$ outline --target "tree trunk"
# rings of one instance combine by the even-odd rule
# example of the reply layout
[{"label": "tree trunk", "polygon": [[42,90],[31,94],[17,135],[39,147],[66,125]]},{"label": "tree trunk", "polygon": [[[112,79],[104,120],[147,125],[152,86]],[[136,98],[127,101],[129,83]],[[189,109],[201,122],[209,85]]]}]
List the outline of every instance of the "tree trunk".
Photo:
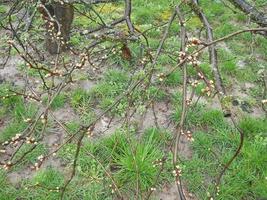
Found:
[{"label": "tree trunk", "polygon": [[53,54],[57,54],[67,49],[67,44],[69,40],[70,36],[71,25],[73,20],[74,12],[73,6],[70,4],[62,4],[58,2],[53,2],[53,3],[46,6],[46,7],[50,14],[55,20],[51,24],[50,20],[47,24],[47,31],[45,45],[49,53]]}]

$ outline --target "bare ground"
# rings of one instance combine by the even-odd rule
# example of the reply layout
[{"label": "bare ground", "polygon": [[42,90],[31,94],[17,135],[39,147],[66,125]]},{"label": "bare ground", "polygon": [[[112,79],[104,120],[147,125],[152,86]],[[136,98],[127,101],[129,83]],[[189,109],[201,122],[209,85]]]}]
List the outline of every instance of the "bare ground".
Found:
[{"label": "bare ground", "polygon": [[[131,120],[138,121],[139,126],[138,128],[140,133],[147,128],[154,126],[158,126],[171,131],[175,131],[175,126],[171,122],[170,117],[172,113],[167,102],[162,102],[158,103],[155,103],[153,108],[149,107],[143,115],[134,115]],[[25,86],[25,78],[17,68],[17,66],[21,61],[21,59],[13,55],[4,69],[0,69],[0,79],[3,82],[10,82],[21,87]],[[95,125],[94,133],[95,137],[104,137],[113,133],[118,128],[124,123],[118,118],[111,118],[108,116],[103,116]],[[47,147],[49,152],[54,151],[57,145],[63,143],[67,135],[65,131],[56,122],[55,125],[49,132],[45,134],[44,143]],[[53,111],[53,114],[58,121],[63,124],[67,122],[79,120],[79,116],[75,112],[67,103],[63,108]],[[8,179],[12,184],[17,185],[21,180],[33,178],[35,172],[31,170],[30,165],[19,171],[12,171],[8,173]],[[155,192],[154,196],[156,199],[169,200],[179,200],[176,185],[174,184],[164,186],[161,191]],[[51,166],[58,169],[68,176],[69,170],[61,160],[55,156],[53,156],[46,160],[42,166],[44,168]],[[241,100],[248,98],[247,90],[254,87],[254,85],[246,82],[241,88],[237,84],[232,89],[230,93],[234,96]],[[186,158],[190,158],[193,152],[190,146],[190,142],[185,138],[181,136],[179,147],[179,151],[182,156]],[[92,87],[96,85],[96,82],[91,80],[80,80],[75,83],[69,90],[77,88],[82,88],[88,91],[92,89]],[[200,102],[206,104],[211,108],[220,109],[220,103],[216,97],[212,100],[201,99]],[[257,106],[253,106],[249,114],[255,117],[263,116],[263,112],[261,108]],[[184,186],[185,193],[188,199],[196,200],[196,198]],[[0,119],[0,132],[5,126],[10,119]],[[246,114],[246,112],[236,105],[237,112],[242,115]],[[32,80],[32,84],[36,83],[36,80]],[[101,111],[96,110],[96,114]]]}]

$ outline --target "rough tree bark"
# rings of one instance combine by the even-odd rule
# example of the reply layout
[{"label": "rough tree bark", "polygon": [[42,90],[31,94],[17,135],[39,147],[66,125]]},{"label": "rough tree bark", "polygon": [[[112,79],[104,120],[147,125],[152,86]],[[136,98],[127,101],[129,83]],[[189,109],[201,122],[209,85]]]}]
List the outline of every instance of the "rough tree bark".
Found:
[{"label": "rough tree bark", "polygon": [[[45,6],[46,8],[43,12],[44,15],[49,18],[49,14],[54,17],[56,21],[57,22],[53,22],[54,30],[53,29],[54,35],[51,31],[50,20],[47,24],[47,30],[45,44],[47,51],[52,54],[57,54],[67,49],[67,43],[69,40],[70,36],[71,26],[74,16],[74,9],[72,5],[74,3],[96,4],[101,3],[116,2],[119,0],[70,0],[66,3],[62,4],[63,3],[53,1],[52,3]],[[41,1],[45,4],[48,0],[43,0]],[[59,32],[61,32],[59,36],[55,35]],[[59,42],[59,37],[63,38]],[[50,14],[44,12],[47,12],[47,10]]]},{"label": "rough tree bark", "polygon": [[48,5],[47,8],[51,16],[55,18],[56,22],[53,22],[53,26],[54,28],[52,33],[51,31],[51,27],[49,27],[50,22],[47,23],[47,31],[45,45],[48,52],[52,54],[56,54],[66,50],[67,48],[67,42],[69,41],[70,35],[71,25],[73,20],[74,14],[74,10],[72,5],[70,4],[61,4],[58,2],[52,2],[54,3]]},{"label": "rough tree bark", "polygon": [[263,27],[267,27],[267,14],[261,12],[254,7],[245,0],[229,0],[234,6],[244,12],[245,14],[250,15],[251,19],[260,26]]}]

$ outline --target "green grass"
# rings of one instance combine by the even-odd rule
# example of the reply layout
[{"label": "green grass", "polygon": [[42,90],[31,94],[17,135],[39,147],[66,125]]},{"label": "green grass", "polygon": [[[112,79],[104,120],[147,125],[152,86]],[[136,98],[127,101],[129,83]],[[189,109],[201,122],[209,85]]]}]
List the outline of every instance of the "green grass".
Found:
[{"label": "green grass", "polygon": [[74,90],[70,95],[70,103],[72,107],[77,108],[86,104],[89,102],[90,102],[90,97],[87,91],[86,91],[82,89],[76,89],[78,90]]},{"label": "green grass", "polygon": [[[15,170],[19,170],[25,167],[33,166],[36,161],[37,163],[37,157],[41,155],[45,155],[47,153],[47,149],[44,144],[39,144],[29,154],[25,155],[24,159],[19,164],[15,166]],[[32,144],[26,144],[20,149],[14,158],[15,161],[21,158],[22,155],[23,157],[25,153],[32,149]]]},{"label": "green grass", "polygon": [[[192,145],[194,152],[192,160],[186,160],[185,165],[186,171],[191,173],[185,175],[190,191],[196,194],[201,199],[207,199],[207,192],[212,193],[214,187],[211,181],[213,180],[221,169],[221,163],[226,163],[233,155],[239,144],[239,133],[235,131],[231,130],[230,126],[222,126],[218,125],[222,119],[221,114],[216,111],[209,111],[204,113],[201,121],[209,125],[209,130],[194,133],[194,141]],[[267,168],[266,165],[266,154],[262,153],[266,150],[267,141],[266,134],[266,129],[267,127],[264,119],[258,119],[246,118],[240,122],[240,128],[245,132],[245,141],[241,153],[226,172],[221,185],[219,194],[216,198],[221,199],[249,199],[266,198],[266,190],[263,189],[266,179]]]},{"label": "green grass", "polygon": [[[150,129],[145,132],[144,137],[140,140],[118,133],[113,136],[111,141],[106,141],[107,145],[107,152],[113,152],[109,157],[113,158],[112,159],[112,165],[115,169],[113,173],[115,178],[119,185],[126,194],[128,194],[127,196],[131,197],[136,191],[135,187],[138,181],[140,191],[144,192],[149,191],[150,188],[153,187],[155,179],[159,171],[159,166],[154,166],[155,161],[162,158],[163,154],[161,150],[163,144],[166,139],[160,138],[163,136],[164,132],[154,129]],[[164,174],[160,177],[160,181],[158,184],[165,179]]]},{"label": "green grass", "polygon": [[12,121],[4,128],[5,129],[1,131],[0,137],[0,141],[3,142],[7,140],[11,139],[11,137],[12,137],[24,130],[27,126],[27,124],[23,122],[19,121]]},{"label": "green grass", "polygon": [[64,178],[61,172],[55,169],[49,168],[45,169],[43,169],[37,172],[31,181],[26,182],[24,186],[25,188],[26,186],[27,190],[24,190],[24,198],[33,199],[39,199],[43,200],[48,199],[50,200],[55,199],[59,199],[60,195],[61,194],[57,191],[57,187],[59,187],[63,186],[64,180]]},{"label": "green grass", "polygon": [[[187,114],[187,125],[191,127],[201,127],[210,128],[214,126],[220,127],[224,127],[227,126],[227,125],[223,116],[223,115],[222,111],[214,109],[209,109],[207,110],[205,106],[200,104],[199,104],[194,107],[190,109],[189,110]],[[172,115],[172,118],[175,123],[177,123],[180,121],[181,111],[181,107],[175,107],[175,110]]]},{"label": "green grass", "polygon": [[169,9],[169,5],[171,5],[171,1],[169,0],[166,1],[162,0],[156,0],[152,2],[150,1],[144,0],[146,1],[138,0],[135,3],[134,1],[133,12],[133,21],[137,24],[150,24],[155,23],[155,19],[159,19],[161,22],[163,17],[164,21],[167,21],[168,17],[170,14],[166,10],[168,11]]},{"label": "green grass", "polygon": [[162,100],[166,99],[166,94],[162,89],[161,91],[158,87],[154,86],[151,86],[151,88],[150,86],[146,92],[147,92],[147,98],[150,99],[154,98],[155,100],[160,101],[164,101]]},{"label": "green grass", "polygon": [[[76,174],[66,191],[65,200],[87,199],[98,200],[110,200],[116,198],[112,192],[112,181],[107,173],[111,175],[114,181],[126,199],[141,198],[154,186],[159,191],[162,185],[173,182],[172,171],[172,154],[168,152],[164,169],[155,185],[155,180],[160,170],[160,166],[155,164],[169,148],[174,133],[152,127],[140,133],[136,131],[136,123],[128,127],[124,127],[103,138],[94,137],[84,139],[82,144],[77,162]],[[182,178],[186,184],[186,188],[200,199],[208,199],[214,188],[214,181],[224,165],[234,154],[239,144],[240,137],[238,133],[218,109],[210,109],[205,105],[199,104],[195,108],[190,107],[186,117],[185,129],[192,130],[194,140],[191,144],[192,152],[192,158],[188,159],[181,155],[179,160],[182,170]],[[97,85],[89,91],[82,89],[75,89],[58,95],[50,106],[54,110],[70,105],[80,118],[64,124],[71,135],[75,133],[81,126],[90,124],[96,117],[95,110],[104,110],[110,107],[127,88],[131,80],[135,82],[145,77],[152,65],[148,65],[144,70],[139,66],[140,58],[146,56],[147,52],[143,51],[144,37],[137,42],[127,41],[133,57],[131,61],[123,60],[120,53],[111,55],[103,74],[96,74]],[[267,122],[265,118],[255,118],[246,116],[241,118],[238,124],[245,134],[244,145],[239,156],[234,161],[223,177],[219,193],[216,199],[226,200],[261,199],[267,198],[266,182],[267,172],[266,154],[267,144]],[[224,82],[227,88],[239,83],[254,83],[255,87],[251,89],[250,93],[253,97],[245,98],[253,108],[259,102],[263,91],[259,82],[260,76],[256,73],[266,65],[267,40],[263,37],[247,33],[225,41],[226,48],[221,48],[217,44],[219,68]],[[32,199],[49,200],[59,199],[60,195],[56,188],[62,186],[70,172],[77,147],[77,136],[70,142],[64,145],[56,155],[66,166],[57,169],[49,167],[39,171],[29,180],[24,180],[15,186],[11,185],[6,176],[8,172],[0,171],[0,199],[6,200],[23,199]],[[181,69],[179,68],[163,80],[163,84],[156,78],[152,77],[152,82],[146,90],[141,87],[136,89],[130,96],[125,96],[107,115],[117,118],[125,116],[131,106],[137,109],[138,114],[144,113],[146,104],[151,101],[170,103],[169,109],[172,114],[169,118],[174,125],[180,122],[182,98],[180,87],[183,79]],[[181,3],[170,0],[133,0],[132,20],[136,28],[142,32],[150,29],[146,34],[150,47],[152,57],[154,57],[166,26],[161,24],[167,23],[173,11],[173,3]],[[85,12],[87,16],[93,17],[94,21],[76,11],[70,38],[70,44],[76,49],[82,49],[94,41],[83,31],[96,27],[100,20],[93,12],[92,8],[100,13],[101,17],[109,22],[123,16],[123,3],[110,3],[103,5],[88,6],[75,4],[78,9]],[[0,134],[0,142],[4,142],[16,134],[21,132],[29,125],[23,120],[29,118],[34,119],[38,108],[36,104],[27,102],[21,97],[14,96],[10,98],[0,99],[0,118],[8,120]],[[200,5],[211,24],[216,39],[248,26],[246,16],[239,12],[235,14],[220,1],[200,0]],[[176,18],[170,28],[169,36],[166,40],[155,68],[155,74],[164,73],[177,66],[177,53],[180,48],[179,34],[180,26]],[[191,9],[184,3],[181,9],[185,14],[188,37],[197,37],[202,24],[198,17],[192,14]],[[23,162],[12,169],[18,172],[35,163],[38,156],[47,154],[49,149],[41,142],[33,151],[24,158]],[[29,39],[41,46],[44,40],[40,37],[44,31],[41,18],[38,13],[32,25],[40,28],[21,33],[23,41]],[[209,80],[214,80],[207,51],[200,55],[200,68]],[[109,39],[101,44],[101,48],[114,47],[118,52],[122,46],[122,41]],[[34,78],[40,77],[36,70],[26,68],[25,64],[21,64],[17,67],[23,72]],[[0,95],[9,95],[8,89],[21,90],[8,84],[0,84]],[[188,80],[198,79],[196,69],[187,64]],[[13,160],[17,159],[30,149],[32,145],[24,145]],[[120,33],[128,35],[126,23],[113,28]],[[77,80],[87,79],[89,75],[85,73],[76,73],[72,79]],[[202,81],[196,88],[196,95],[202,95],[201,90],[207,86]],[[74,59],[66,53],[64,57],[67,66]],[[39,122],[33,134],[38,137],[42,126]],[[7,49],[6,41],[9,37],[3,37],[1,47]],[[5,13],[8,7],[0,5],[0,13]],[[266,1],[260,0],[254,3],[259,7]],[[177,91],[169,97],[168,88]],[[204,29],[201,33],[201,39],[206,42]],[[244,61],[246,65],[241,67],[238,61]],[[137,184],[139,188],[139,196],[135,197],[137,190]],[[44,97],[43,102],[47,103],[48,99]],[[190,53],[196,48],[189,48]],[[91,71],[86,63],[86,70]]]},{"label": "green grass", "polygon": [[[66,95],[62,93],[58,95],[53,99],[52,103],[51,101],[51,105],[50,107],[55,110],[60,108],[64,107],[64,106],[66,102]],[[44,101],[47,105],[48,101],[48,99],[49,98],[45,97]]]},{"label": "green grass", "polygon": [[[136,192],[135,187],[138,180],[140,189],[143,192],[147,192],[154,184],[155,178],[159,170],[159,166],[154,166],[155,161],[162,158],[163,154],[161,150],[169,139],[170,135],[164,131],[153,128],[146,130],[142,138],[138,139],[131,133],[127,133],[119,130],[109,137],[100,140],[93,143],[89,142],[84,145],[81,150],[77,168],[78,176],[87,180],[92,180],[92,185],[94,180],[99,180],[98,187],[104,189],[103,180],[110,182],[111,180],[107,177],[99,163],[100,162],[113,177],[117,185],[124,194],[130,197]],[[68,144],[59,152],[59,157],[68,163],[72,160],[75,153],[76,145],[74,144]],[[164,173],[160,177],[160,183],[170,180],[170,176],[165,176],[168,174]]]},{"label": "green grass", "polygon": [[240,123],[240,126],[244,132],[246,136],[251,137],[259,135],[267,136],[267,127],[266,123],[267,123],[266,119],[262,118],[262,119],[256,118],[246,117],[248,118],[244,118]]},{"label": "green grass", "polygon": [[0,170],[0,194],[2,199],[9,200],[15,199],[17,195],[17,193],[21,193],[22,192],[15,190],[17,189],[9,184],[8,183],[7,179],[7,175],[5,171],[1,169]]},{"label": "green grass", "polygon": [[[1,109],[3,109],[3,112],[7,112],[13,109],[17,104],[21,105],[22,103],[22,98],[18,96],[14,95],[10,95],[13,94],[9,91],[12,89],[12,90],[16,89],[9,84],[7,83],[5,84],[1,84],[0,87],[0,92],[2,99],[1,97],[0,101]],[[8,98],[2,98],[4,97],[5,97],[8,96]]]},{"label": "green grass", "polygon": [[157,168],[153,167],[153,162],[157,159],[161,158],[162,156],[160,152],[154,144],[150,142],[151,143],[143,144],[141,143],[135,144],[131,147],[127,146],[123,146],[121,150],[122,150],[121,154],[114,155],[114,164],[119,170],[115,173],[115,177],[119,184],[121,186],[128,190],[128,188],[133,188],[139,181],[139,186],[141,191],[146,191],[152,187],[154,178],[157,174],[158,170]]},{"label": "green grass", "polygon": [[79,130],[80,126],[80,123],[75,121],[71,121],[71,122],[66,123],[66,127],[69,133],[72,134]]},{"label": "green grass", "polygon": [[[129,77],[128,78],[127,72],[122,71],[117,69],[112,69],[105,72],[105,73],[102,81],[97,85],[90,91],[90,95],[93,99],[94,102],[98,102],[99,108],[100,108],[104,110],[108,108],[115,102],[117,98],[121,93],[125,91],[127,86]],[[126,98],[126,96],[124,99],[120,101],[116,108],[111,111],[112,114],[115,114],[119,116],[123,116],[126,108],[128,104]]]},{"label": "green grass", "polygon": [[[0,141],[2,142],[10,139],[15,135],[19,133],[24,130],[27,126],[27,123],[23,120],[32,119],[33,119],[36,114],[37,110],[37,106],[33,103],[29,103],[25,104],[24,99],[18,96],[12,96],[12,97],[4,99],[5,100],[0,100],[0,105],[1,103],[3,107],[1,108],[2,112],[2,115],[5,115],[5,117],[11,118],[9,122],[5,128],[2,131],[0,135]],[[5,89],[5,92],[3,90],[3,95],[6,91]],[[10,92],[8,92],[5,94],[10,94]],[[37,129],[38,131],[38,127],[37,125]]]},{"label": "green grass", "polygon": [[168,86],[176,86],[181,84],[182,82],[182,76],[180,71],[176,70],[176,71],[170,74],[165,80],[165,84]]}]

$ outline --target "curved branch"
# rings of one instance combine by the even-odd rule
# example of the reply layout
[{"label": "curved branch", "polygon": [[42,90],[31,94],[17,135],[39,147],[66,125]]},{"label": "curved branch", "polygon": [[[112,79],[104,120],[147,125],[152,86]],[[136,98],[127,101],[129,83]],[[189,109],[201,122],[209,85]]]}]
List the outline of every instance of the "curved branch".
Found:
[{"label": "curved branch", "polygon": [[267,15],[265,13],[261,12],[258,10],[253,6],[244,0],[230,0],[228,1],[234,5],[234,6],[240,10],[245,13],[245,14],[250,16],[252,20],[260,26],[263,27],[267,27]]},{"label": "curved branch", "polygon": [[[218,65],[217,52],[216,48],[216,44],[214,43],[209,46],[209,52],[210,62],[213,74],[215,81],[215,85],[217,92],[218,90],[218,95],[221,102],[223,99],[225,95],[226,97],[226,91],[224,87]],[[205,27],[207,35],[207,40],[210,44],[211,43],[214,41],[213,32],[212,28],[208,20],[205,15],[201,10],[198,5],[196,0],[192,0],[190,4],[191,7],[196,14],[202,22]],[[221,104],[222,105],[222,109],[226,117],[230,116],[230,112],[228,108],[227,108]]]}]

